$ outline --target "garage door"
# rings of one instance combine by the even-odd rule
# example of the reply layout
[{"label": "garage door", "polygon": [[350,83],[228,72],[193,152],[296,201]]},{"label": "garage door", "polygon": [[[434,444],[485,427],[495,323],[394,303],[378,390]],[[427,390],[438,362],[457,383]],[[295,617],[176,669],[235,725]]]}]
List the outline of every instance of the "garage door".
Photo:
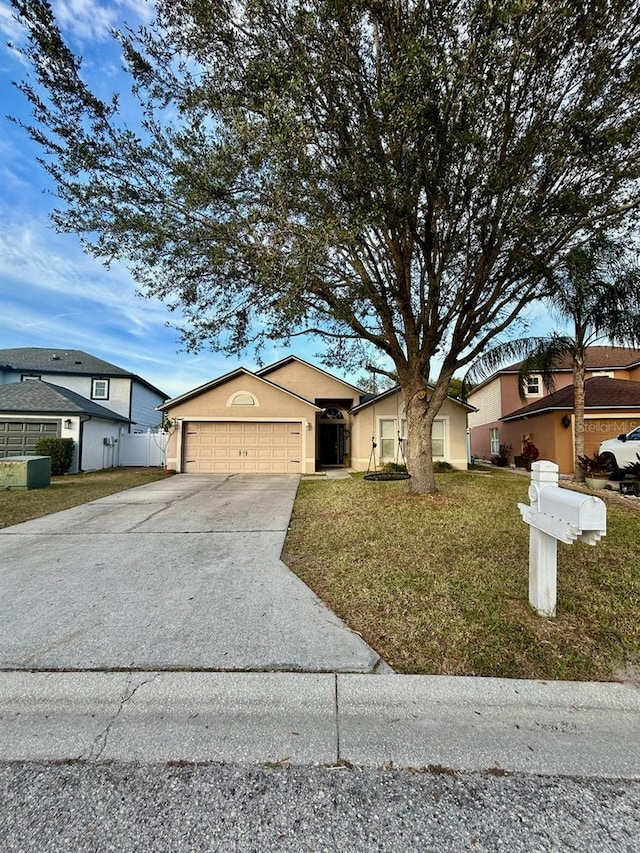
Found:
[{"label": "garage door", "polygon": [[610,418],[589,418],[585,420],[585,454],[590,455],[598,451],[599,446],[601,442],[609,439],[616,438],[619,434],[629,432],[636,427],[640,425],[640,417],[636,416],[628,416],[630,417]]},{"label": "garage door", "polygon": [[35,455],[35,445],[38,439],[43,436],[50,436],[57,437],[59,433],[59,422],[55,421],[47,422],[22,422],[0,421],[0,458],[5,458],[11,456]]},{"label": "garage door", "polygon": [[301,423],[215,422],[189,422],[185,425],[184,454],[184,470],[188,472],[211,473],[223,472],[236,473],[299,473],[301,469]]}]

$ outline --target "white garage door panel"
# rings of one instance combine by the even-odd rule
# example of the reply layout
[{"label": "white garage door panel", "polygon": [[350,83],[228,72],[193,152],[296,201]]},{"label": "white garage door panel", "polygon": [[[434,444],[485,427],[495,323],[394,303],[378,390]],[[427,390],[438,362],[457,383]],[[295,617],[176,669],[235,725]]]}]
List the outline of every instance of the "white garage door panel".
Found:
[{"label": "white garage door panel", "polygon": [[185,425],[184,454],[184,470],[188,472],[209,473],[227,472],[232,473],[299,473],[301,469],[301,427],[299,423],[223,422],[189,422]]}]

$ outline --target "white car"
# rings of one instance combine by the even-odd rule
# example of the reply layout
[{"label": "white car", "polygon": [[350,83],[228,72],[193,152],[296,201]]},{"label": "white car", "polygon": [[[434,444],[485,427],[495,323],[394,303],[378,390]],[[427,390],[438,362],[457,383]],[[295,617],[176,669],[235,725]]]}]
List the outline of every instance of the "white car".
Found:
[{"label": "white car", "polygon": [[599,449],[599,454],[606,454],[611,456],[617,470],[624,469],[627,465],[635,463],[639,461],[638,454],[640,454],[640,426],[627,434],[620,435],[615,439],[610,439],[601,443]]}]

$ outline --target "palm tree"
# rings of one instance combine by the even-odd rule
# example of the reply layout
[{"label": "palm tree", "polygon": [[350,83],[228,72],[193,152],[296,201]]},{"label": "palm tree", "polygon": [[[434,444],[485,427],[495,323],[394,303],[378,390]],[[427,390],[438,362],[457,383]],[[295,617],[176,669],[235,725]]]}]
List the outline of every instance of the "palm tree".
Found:
[{"label": "palm tree", "polygon": [[490,350],[474,362],[464,379],[464,385],[477,384],[508,362],[523,358],[519,371],[520,395],[524,402],[524,390],[531,373],[540,374],[546,389],[551,392],[554,387],[553,371],[562,359],[570,357],[573,373],[574,405],[574,470],[576,479],[583,479],[583,473],[578,463],[578,457],[584,454],[585,363],[587,348],[604,339],[615,345],[637,346],[640,342],[640,266],[636,255],[631,255],[621,244],[611,241],[604,233],[598,233],[588,242],[569,251],[550,278],[548,301],[551,310],[563,326],[571,327],[571,333],[563,334],[554,332],[545,337],[532,337],[503,342]]}]

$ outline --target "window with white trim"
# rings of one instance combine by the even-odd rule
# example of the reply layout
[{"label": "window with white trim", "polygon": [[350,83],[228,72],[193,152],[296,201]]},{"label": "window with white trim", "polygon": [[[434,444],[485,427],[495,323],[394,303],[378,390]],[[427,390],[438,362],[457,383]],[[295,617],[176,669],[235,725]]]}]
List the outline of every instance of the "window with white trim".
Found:
[{"label": "window with white trim", "polygon": [[395,457],[396,431],[396,422],[392,419],[387,420],[380,420],[380,440],[379,453],[380,459],[389,460],[393,460]]},{"label": "window with white trim", "polygon": [[499,432],[498,428],[491,428],[490,431],[490,449],[491,455],[498,455],[500,442],[499,441]]},{"label": "window with white trim", "polygon": [[526,389],[526,396],[541,396],[541,387],[540,376],[534,375],[527,378]]},{"label": "window with white trim", "polygon": [[109,379],[92,379],[91,392],[91,399],[100,400],[109,400]]},{"label": "window with white trim", "polygon": [[432,454],[433,458],[444,458],[445,454],[445,421],[442,419],[435,419],[432,428]]}]

